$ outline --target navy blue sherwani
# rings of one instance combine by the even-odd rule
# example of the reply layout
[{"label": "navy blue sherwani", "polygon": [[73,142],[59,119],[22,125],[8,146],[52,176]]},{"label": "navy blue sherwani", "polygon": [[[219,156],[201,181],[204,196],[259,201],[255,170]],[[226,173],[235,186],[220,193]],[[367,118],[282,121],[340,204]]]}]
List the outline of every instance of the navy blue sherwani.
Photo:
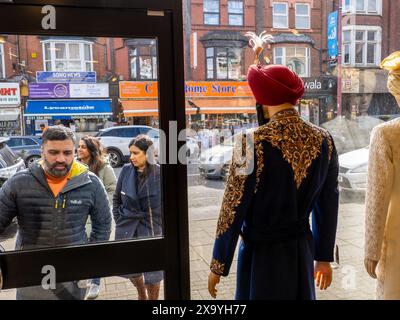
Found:
[{"label": "navy blue sherwani", "polygon": [[[297,111],[293,109],[287,109],[274,115],[268,123],[239,137],[235,144],[231,165],[218,223],[212,259],[210,268],[215,273],[226,277],[229,273],[239,235],[243,237],[239,249],[237,277],[236,299],[315,299],[314,268],[314,260],[332,262],[333,258],[338,210],[338,158],[332,138],[327,131],[301,119]],[[309,220],[312,211],[312,232]]]}]

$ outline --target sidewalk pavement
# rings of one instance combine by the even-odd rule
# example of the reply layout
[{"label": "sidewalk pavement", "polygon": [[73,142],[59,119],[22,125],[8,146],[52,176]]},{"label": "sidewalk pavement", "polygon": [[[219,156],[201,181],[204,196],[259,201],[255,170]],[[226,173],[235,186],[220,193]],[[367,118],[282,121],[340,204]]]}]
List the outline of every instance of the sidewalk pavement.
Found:
[{"label": "sidewalk pavement", "polygon": [[[341,203],[337,237],[340,254],[340,267],[334,270],[334,277],[332,286],[326,291],[317,291],[317,298],[321,300],[363,300],[375,298],[375,281],[370,278],[364,270],[363,263],[364,217],[364,204],[348,203]],[[191,219],[189,232],[190,236],[190,254],[191,298],[201,300],[210,299],[207,287],[209,268],[217,221],[219,207],[214,206],[199,208],[194,208],[189,211]],[[137,293],[130,281],[120,277],[110,277],[101,280],[101,291],[97,300],[116,300],[137,299]],[[229,300],[234,298],[236,278],[236,267],[237,251],[230,275],[222,278],[217,288],[218,292],[217,299],[225,299]],[[7,299],[11,300],[15,299],[15,290],[5,290],[0,293],[0,300]],[[160,299],[163,299],[163,285],[160,294]]]}]

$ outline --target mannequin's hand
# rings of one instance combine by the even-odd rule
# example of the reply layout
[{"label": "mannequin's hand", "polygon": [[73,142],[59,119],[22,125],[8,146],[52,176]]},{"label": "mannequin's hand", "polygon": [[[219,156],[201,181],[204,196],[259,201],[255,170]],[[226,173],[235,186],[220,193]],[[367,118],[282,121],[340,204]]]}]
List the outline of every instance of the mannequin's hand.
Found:
[{"label": "mannequin's hand", "polygon": [[364,259],[364,263],[366,270],[371,277],[375,279],[377,278],[376,272],[376,268],[378,263],[378,261],[373,260],[366,258]]},{"label": "mannequin's hand", "polygon": [[325,290],[331,285],[332,281],[332,269],[330,263],[331,262],[318,262],[318,260],[315,264],[314,269],[314,278],[316,282],[316,286],[320,288],[320,290]]},{"label": "mannequin's hand", "polygon": [[217,294],[217,291],[216,286],[220,281],[220,275],[218,275],[212,272],[209,273],[208,282],[208,288],[210,295],[214,298],[216,298]]}]

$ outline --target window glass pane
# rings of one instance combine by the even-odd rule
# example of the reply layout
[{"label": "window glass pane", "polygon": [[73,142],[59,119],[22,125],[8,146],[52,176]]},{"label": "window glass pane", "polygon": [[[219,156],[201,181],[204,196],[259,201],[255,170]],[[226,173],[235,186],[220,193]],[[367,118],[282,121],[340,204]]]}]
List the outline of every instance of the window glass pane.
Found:
[{"label": "window glass pane", "polygon": [[52,66],[51,61],[46,61],[46,71],[52,71]]},{"label": "window glass pane", "polygon": [[357,42],[356,47],[355,62],[358,63],[363,63],[364,48],[364,44],[360,43],[358,43]]},{"label": "window glass pane", "polygon": [[367,64],[368,62],[370,64],[375,63],[375,52],[376,52],[375,48],[376,48],[375,44],[368,44],[367,47]]},{"label": "window glass pane", "polygon": [[90,72],[88,71],[92,71],[92,64],[90,62],[86,62],[86,67],[85,71]]},{"label": "window glass pane", "polygon": [[22,139],[18,138],[13,138],[11,139],[7,142],[7,145],[10,147],[17,147],[22,146]]},{"label": "window glass pane", "polygon": [[204,14],[204,22],[205,24],[214,25],[218,25],[219,23],[219,15],[217,14]]},{"label": "window glass pane", "polygon": [[66,62],[62,62],[59,61],[55,62],[55,66],[56,70],[54,71],[65,71],[67,70],[67,66]]},{"label": "window glass pane", "polygon": [[299,29],[309,29],[310,27],[310,23],[309,17],[296,16],[296,28]]},{"label": "window glass pane", "polygon": [[351,31],[344,31],[343,34],[343,41],[346,42],[350,42],[351,40]]},{"label": "window glass pane", "polygon": [[350,45],[345,45],[344,48],[344,63],[350,63]]},{"label": "window glass pane", "polygon": [[85,60],[90,61],[91,59],[91,45],[87,44],[85,44],[84,47]]},{"label": "window glass pane", "polygon": [[157,79],[158,78],[157,63],[157,58],[155,57],[151,58],[153,59],[153,79]]},{"label": "window glass pane", "polygon": [[210,58],[208,58],[207,61],[207,78],[213,78],[214,76],[214,69],[213,62],[214,60]]},{"label": "window glass pane", "polygon": [[305,59],[295,58],[287,58],[287,67],[289,67],[289,68],[300,76],[306,76],[306,66]]},{"label": "window glass pane", "polygon": [[139,59],[140,67],[139,65],[140,78],[143,79],[152,79],[152,61],[150,57],[148,57],[140,56]]},{"label": "window glass pane", "polygon": [[228,12],[231,13],[242,14],[243,12],[243,2],[241,1],[228,1]]},{"label": "window glass pane", "polygon": [[62,43],[55,43],[54,48],[55,46],[56,58],[57,59],[66,59],[66,45]]},{"label": "window glass pane", "polygon": [[137,69],[136,62],[137,64],[137,59],[136,57],[132,57],[130,60],[131,68],[131,76],[133,79],[137,79]]},{"label": "window glass pane", "polygon": [[276,56],[283,56],[283,48],[275,48],[274,51]]},{"label": "window glass pane", "polygon": [[239,78],[241,74],[241,60],[240,49],[229,49],[228,52],[228,65],[229,79],[233,79],[235,80],[239,79]]},{"label": "window glass pane", "polygon": [[368,41],[372,41],[376,40],[376,31],[368,31]]},{"label": "window glass pane", "polygon": [[362,11],[366,10],[364,8],[364,1],[366,0],[356,0],[356,10],[358,11]]},{"label": "window glass pane", "polygon": [[298,57],[305,57],[306,53],[306,48],[295,48],[295,55]]},{"label": "window glass pane", "polygon": [[82,68],[81,63],[80,61],[69,61],[68,64],[68,70],[71,71],[81,71]]},{"label": "window glass pane", "polygon": [[283,58],[280,57],[276,57],[275,59],[275,63],[278,64],[283,65]]},{"label": "window glass pane", "polygon": [[204,0],[204,12],[211,12],[218,13],[219,11],[219,1],[217,0]]},{"label": "window glass pane", "polygon": [[79,44],[69,44],[69,59],[80,59],[80,48]]},{"label": "window glass pane", "polygon": [[356,40],[359,41],[363,41],[364,39],[364,31],[356,31]]},{"label": "window glass pane", "polygon": [[287,8],[286,4],[274,4],[274,14],[287,14]]},{"label": "window glass pane", "polygon": [[217,69],[217,79],[227,79],[228,75],[227,62],[227,55],[226,50],[219,49],[218,51],[217,49],[217,57],[216,61]]},{"label": "window glass pane", "polygon": [[31,139],[27,138],[24,138],[23,141],[23,145],[28,146],[33,146],[37,145],[37,143]]},{"label": "window glass pane", "polygon": [[45,59],[46,60],[51,60],[51,50],[50,48],[51,44],[49,43],[45,43],[44,48],[45,46],[45,53],[44,51]]},{"label": "window glass pane", "polygon": [[368,12],[377,12],[377,1],[375,0],[368,0]]},{"label": "window glass pane", "polygon": [[287,17],[285,16],[274,16],[273,25],[274,28],[287,28]]},{"label": "window glass pane", "polygon": [[286,48],[286,55],[289,56],[295,56],[296,49],[293,47],[289,47],[291,48]]},{"label": "window glass pane", "polygon": [[229,15],[229,25],[235,25],[239,26],[243,25],[243,16],[241,15]]},{"label": "window glass pane", "polygon": [[213,57],[214,55],[214,48],[208,48],[207,47],[206,52],[207,57]]},{"label": "window glass pane", "polygon": [[131,56],[135,56],[139,53],[137,53],[137,48],[130,48],[130,52],[129,50]]},{"label": "window glass pane", "polygon": [[302,15],[306,15],[310,14],[308,12],[308,7],[309,9],[308,5],[298,4],[296,4],[296,14]]}]

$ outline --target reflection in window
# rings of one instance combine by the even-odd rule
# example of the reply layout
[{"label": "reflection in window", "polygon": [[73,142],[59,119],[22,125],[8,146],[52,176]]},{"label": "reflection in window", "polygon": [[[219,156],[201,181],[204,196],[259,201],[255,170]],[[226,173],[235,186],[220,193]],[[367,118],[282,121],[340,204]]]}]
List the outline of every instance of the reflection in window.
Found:
[{"label": "reflection in window", "polygon": [[243,1],[233,0],[235,1],[228,1],[228,17],[229,25],[240,26],[244,25],[243,24]]},{"label": "reflection in window", "polygon": [[345,29],[343,32],[343,63],[351,65],[374,66],[378,65],[381,59],[380,44],[381,46],[381,31],[379,27],[356,26],[358,27]]},{"label": "reflection in window", "polygon": [[233,80],[238,80],[241,75],[242,71],[242,50],[239,48],[217,48],[206,48],[207,79],[211,79],[226,80],[230,79]]},{"label": "reflection in window", "polygon": [[47,41],[43,42],[44,62],[45,71],[77,71],[82,72],[93,71],[93,58],[92,43],[84,41],[79,42],[73,41]]},{"label": "reflection in window", "polygon": [[278,47],[274,49],[274,64],[280,64],[285,65],[302,77],[309,77],[309,56],[310,58],[309,48],[301,47]]},{"label": "reflection in window", "polygon": [[4,54],[4,46],[1,42],[0,45],[0,78],[5,78],[5,71]]},{"label": "reflection in window", "polygon": [[309,4],[296,4],[295,9],[296,7],[296,22],[295,20],[296,29],[309,29],[310,27],[310,8]]},{"label": "reflection in window", "polygon": [[273,28],[288,28],[288,4],[286,3],[274,3],[273,6]]},{"label": "reflection in window", "polygon": [[203,10],[204,14],[204,24],[209,25],[219,25],[220,4],[220,0],[204,0]]},{"label": "reflection in window", "polygon": [[157,49],[154,41],[148,46],[143,46],[131,47],[129,53],[130,57],[131,73],[131,79],[136,80],[157,80]]}]

